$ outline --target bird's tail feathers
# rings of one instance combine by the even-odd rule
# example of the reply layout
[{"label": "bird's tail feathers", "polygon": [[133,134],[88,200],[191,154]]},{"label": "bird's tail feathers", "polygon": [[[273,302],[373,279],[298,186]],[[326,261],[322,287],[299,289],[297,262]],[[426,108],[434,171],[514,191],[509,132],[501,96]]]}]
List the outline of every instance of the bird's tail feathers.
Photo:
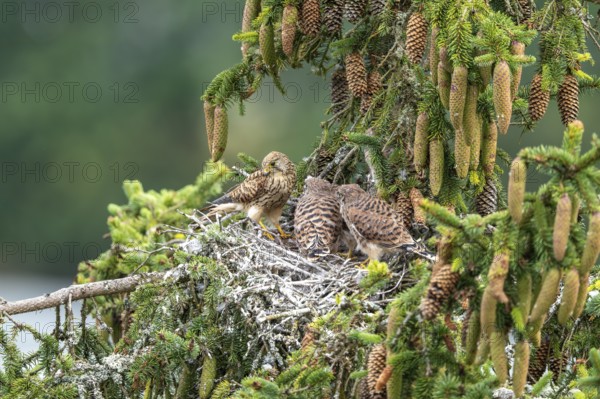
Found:
[{"label": "bird's tail feathers", "polygon": [[217,205],[213,204],[206,207],[199,211],[203,214],[205,218],[210,219],[220,214],[225,214],[241,210],[238,204],[230,203],[224,203]]}]

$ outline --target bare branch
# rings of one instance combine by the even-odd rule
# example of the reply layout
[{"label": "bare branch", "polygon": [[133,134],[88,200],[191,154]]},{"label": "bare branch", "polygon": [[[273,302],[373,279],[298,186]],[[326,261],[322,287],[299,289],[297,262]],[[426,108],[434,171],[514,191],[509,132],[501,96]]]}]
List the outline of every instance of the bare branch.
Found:
[{"label": "bare branch", "polygon": [[0,315],[5,314],[12,315],[19,314],[51,308],[65,304],[69,301],[74,301],[104,295],[111,295],[134,291],[139,285],[159,280],[163,278],[168,272],[172,273],[174,269],[166,272],[157,272],[135,275],[119,279],[102,281],[70,286],[51,293],[36,297],[17,301],[0,303]]}]

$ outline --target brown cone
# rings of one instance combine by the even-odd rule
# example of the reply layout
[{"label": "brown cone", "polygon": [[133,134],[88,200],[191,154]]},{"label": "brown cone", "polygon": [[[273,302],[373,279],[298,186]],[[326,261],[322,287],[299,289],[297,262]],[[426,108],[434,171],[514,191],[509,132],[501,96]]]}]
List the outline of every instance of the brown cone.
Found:
[{"label": "brown cone", "polygon": [[520,7],[523,18],[520,22],[523,23],[527,23],[530,18],[531,18],[532,12],[531,4],[530,4],[529,0],[518,0],[519,7]]},{"label": "brown cone", "polygon": [[381,75],[377,70],[373,70],[367,77],[367,94],[362,96],[361,101],[361,113],[366,113],[371,106],[372,102],[374,96],[377,95],[382,88]]},{"label": "brown cone", "polygon": [[385,11],[387,4],[387,0],[370,0],[370,5],[371,11],[373,15],[378,16],[382,15]]},{"label": "brown cone", "polygon": [[350,94],[346,78],[346,72],[342,69],[338,69],[333,73],[331,81],[331,95],[332,109],[334,114],[341,112],[345,107],[350,98]]},{"label": "brown cone", "polygon": [[359,98],[368,93],[368,88],[367,75],[364,60],[360,53],[355,52],[347,55],[345,59],[346,67],[346,78],[350,91],[354,97],[359,97]]},{"label": "brown cone", "polygon": [[298,10],[293,4],[289,4],[283,9],[281,35],[282,48],[287,57],[291,57],[293,52],[293,47],[296,34],[296,27],[298,20]]},{"label": "brown cone", "polygon": [[560,353],[555,353],[550,359],[548,363],[549,370],[553,372],[553,381],[556,383],[561,375],[561,374],[565,372],[569,358],[568,352],[562,352]]},{"label": "brown cone", "polygon": [[379,344],[372,349],[368,357],[368,361],[367,368],[368,372],[367,379],[367,385],[372,399],[384,399],[386,396],[385,388],[381,391],[376,391],[375,388],[378,380],[387,363],[387,354],[385,345]]},{"label": "brown cone", "polygon": [[489,177],[486,180],[483,190],[476,198],[475,202],[476,212],[482,216],[486,216],[497,211],[497,189],[493,178]]},{"label": "brown cone", "polygon": [[324,4],[323,23],[327,32],[331,35],[336,35],[340,33],[342,28],[343,20],[344,0],[324,0]]},{"label": "brown cone", "polygon": [[409,60],[413,63],[417,64],[421,62],[427,41],[428,23],[420,12],[416,12],[410,15],[407,27],[406,42],[406,50]]},{"label": "brown cone", "polygon": [[576,77],[572,75],[566,75],[564,80],[559,89],[557,95],[557,102],[562,122],[565,126],[577,119],[579,108],[579,86]]},{"label": "brown cone", "polygon": [[314,37],[318,35],[320,31],[321,25],[321,15],[320,4],[319,0],[304,0],[302,7],[302,29],[304,34],[308,36]]},{"label": "brown cone", "polygon": [[410,191],[409,196],[411,201],[414,218],[414,223],[424,225],[426,222],[426,216],[425,211],[421,208],[419,204],[424,198],[420,190],[414,187]]},{"label": "brown cone", "polygon": [[424,319],[431,320],[438,314],[441,307],[451,295],[455,288],[460,276],[458,273],[451,271],[451,264],[444,264],[438,269],[436,273],[432,275],[427,292],[426,297],[421,300],[420,311]]},{"label": "brown cone", "polygon": [[545,371],[547,366],[550,348],[550,342],[547,338],[543,338],[541,343],[539,347],[531,354],[528,373],[528,381],[532,384],[536,382],[541,378]]},{"label": "brown cone", "polygon": [[394,204],[394,208],[396,211],[402,218],[403,223],[406,228],[410,228],[413,218],[413,209],[411,200],[409,196],[405,192],[401,191],[398,194],[398,195]]},{"label": "brown cone", "polygon": [[533,79],[530,85],[529,100],[529,106],[528,110],[531,120],[535,122],[541,119],[545,113],[547,109],[550,99],[550,92],[542,89],[541,82],[542,84],[542,78],[540,74],[536,74]]},{"label": "brown cone", "polygon": [[354,23],[358,22],[364,15],[366,11],[368,3],[368,0],[346,0],[344,13],[349,22]]}]

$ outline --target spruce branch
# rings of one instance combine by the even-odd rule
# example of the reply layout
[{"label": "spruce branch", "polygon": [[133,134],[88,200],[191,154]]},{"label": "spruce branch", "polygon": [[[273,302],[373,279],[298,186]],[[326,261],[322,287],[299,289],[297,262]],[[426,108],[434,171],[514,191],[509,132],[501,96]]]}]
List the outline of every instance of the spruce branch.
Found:
[{"label": "spruce branch", "polygon": [[175,269],[164,272],[154,272],[135,275],[117,279],[73,285],[41,296],[10,302],[0,303],[0,314],[4,314],[13,315],[42,310],[66,304],[73,301],[100,296],[112,295],[134,291],[140,285],[154,282],[165,278],[168,274],[175,273],[177,268],[182,270],[183,266],[179,266]]}]

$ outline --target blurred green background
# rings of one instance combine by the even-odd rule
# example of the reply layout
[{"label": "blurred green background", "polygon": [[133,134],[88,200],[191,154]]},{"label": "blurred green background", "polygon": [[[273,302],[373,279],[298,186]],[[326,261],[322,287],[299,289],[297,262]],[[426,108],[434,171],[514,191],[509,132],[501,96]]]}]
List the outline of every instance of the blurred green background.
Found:
[{"label": "blurred green background", "polygon": [[[120,183],[127,178],[140,179],[146,189],[177,188],[194,181],[208,155],[200,95],[216,73],[240,61],[239,43],[230,40],[241,24],[243,1],[214,1],[180,0],[174,3],[159,0],[129,1],[85,1],[73,3],[32,1],[2,1],[0,12],[0,127],[0,202],[0,267],[2,273],[46,273],[67,278],[73,275],[80,260],[93,257],[110,245],[102,236],[106,231],[106,204],[125,202]],[[224,161],[237,162],[236,153],[243,151],[259,159],[270,150],[286,152],[296,162],[309,153],[320,132],[320,125],[328,100],[327,83],[306,69],[283,73],[283,80],[288,89],[287,96],[280,95],[269,81],[248,103],[245,116],[238,116],[236,107],[230,110],[230,138]],[[522,145],[560,144],[562,128],[554,100],[535,132],[523,134],[515,127],[498,144],[514,155]],[[591,132],[600,120],[597,97],[582,95],[580,116]],[[587,65],[583,68],[588,73],[599,74],[599,67]],[[530,81],[534,67],[525,70],[523,82]],[[592,49],[596,59],[600,59],[598,52]]]}]

